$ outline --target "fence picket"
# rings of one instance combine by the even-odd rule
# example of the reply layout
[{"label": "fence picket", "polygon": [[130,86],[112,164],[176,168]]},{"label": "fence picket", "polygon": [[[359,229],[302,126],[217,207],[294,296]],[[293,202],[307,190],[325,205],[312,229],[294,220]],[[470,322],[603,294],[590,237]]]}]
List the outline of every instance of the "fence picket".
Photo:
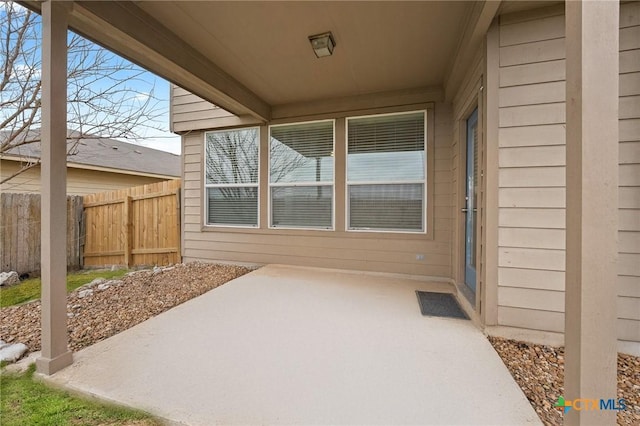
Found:
[{"label": "fence picket", "polygon": [[[180,195],[181,181],[177,179],[138,187],[83,196],[67,196],[67,264],[70,271],[85,266],[93,267],[116,265],[130,266],[143,265],[161,265],[181,262],[180,209]],[[0,199],[0,271],[16,271],[20,273],[40,273],[40,252],[41,229],[40,225],[41,205],[41,194],[2,193]]]},{"label": "fence picket", "polygon": [[84,248],[84,262],[86,266],[126,265],[130,267],[140,265],[161,265],[181,262],[180,245],[180,204],[177,195],[182,182],[178,179],[132,188],[84,196],[86,224],[87,229],[95,229],[100,235],[96,239],[87,231],[87,243]]},{"label": "fence picket", "polygon": [[[3,272],[15,271],[20,274],[29,273],[40,273],[41,239],[41,199],[40,194],[2,193],[0,197],[0,267]],[[67,219],[67,267],[71,270],[79,269],[82,265],[80,255],[82,236],[80,229],[83,206],[83,196],[67,196]]]}]

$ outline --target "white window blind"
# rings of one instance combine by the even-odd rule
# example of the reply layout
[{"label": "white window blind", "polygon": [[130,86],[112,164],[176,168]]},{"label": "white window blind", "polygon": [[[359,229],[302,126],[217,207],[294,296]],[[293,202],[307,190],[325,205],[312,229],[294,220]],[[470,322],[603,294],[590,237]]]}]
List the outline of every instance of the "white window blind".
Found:
[{"label": "white window blind", "polygon": [[333,229],[334,131],[334,121],[326,121],[270,126],[270,170],[269,175],[271,218],[270,227]]},{"label": "white window blind", "polygon": [[407,113],[371,116],[347,119],[347,135],[348,153],[347,159],[348,227],[351,230],[401,231],[425,232],[426,145],[425,134],[425,111]]},{"label": "white window blind", "polygon": [[205,177],[205,186],[207,205],[207,224],[238,226],[258,226],[258,176],[259,154],[259,137],[257,128],[226,131],[207,132],[205,138],[205,156],[206,160]]}]

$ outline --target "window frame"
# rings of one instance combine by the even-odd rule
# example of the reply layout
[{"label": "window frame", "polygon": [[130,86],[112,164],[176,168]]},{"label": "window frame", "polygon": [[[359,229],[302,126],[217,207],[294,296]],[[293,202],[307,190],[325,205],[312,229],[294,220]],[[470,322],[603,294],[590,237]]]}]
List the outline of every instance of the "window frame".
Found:
[{"label": "window frame", "polygon": [[[376,114],[374,113],[355,116],[349,116],[345,117],[345,133],[344,162],[345,172],[344,176],[345,200],[345,231],[353,233],[400,234],[428,236],[431,234],[430,223],[430,204],[428,201],[430,197],[429,184],[432,175],[430,165],[432,152],[430,149],[429,119],[430,115],[428,107],[422,109]],[[363,118],[406,115],[416,113],[422,113],[424,118],[424,178],[420,180],[390,181],[356,181],[352,183],[349,180],[349,121]],[[410,230],[394,228],[385,229],[361,228],[351,228],[350,223],[351,216],[350,205],[350,186],[392,185],[395,184],[423,184],[422,199],[422,211],[421,220],[422,226],[420,230]]]},{"label": "window frame", "polygon": [[[203,135],[204,150],[202,159],[203,171],[202,169],[203,189],[203,227],[210,228],[229,228],[252,229],[260,229],[260,215],[261,193],[260,188],[261,160],[261,137],[260,126],[251,126],[249,127],[233,128],[205,131]],[[207,184],[207,168],[206,163],[208,144],[207,135],[215,133],[224,133],[240,131],[246,130],[256,130],[257,133],[256,138],[258,151],[257,154],[257,182],[249,184]],[[228,224],[214,223],[209,223],[209,204],[208,189],[213,188],[231,188],[233,187],[255,187],[257,191],[257,219],[255,225]]]},{"label": "window frame", "polygon": [[[336,118],[325,119],[288,122],[289,123],[272,124],[268,126],[267,137],[267,147],[268,151],[267,158],[267,182],[266,186],[268,194],[267,211],[267,217],[268,229],[279,230],[293,230],[316,231],[330,232],[336,230],[336,126]],[[321,123],[323,122],[331,122],[332,126],[332,141],[333,163],[331,183],[307,182],[293,182],[271,183],[271,129],[274,127],[280,127],[302,125],[312,123]],[[320,186],[331,186],[332,201],[331,216],[331,227],[319,227],[297,226],[286,225],[282,226],[274,226],[272,222],[273,218],[273,212],[272,193],[271,188],[276,187],[317,187]]]}]

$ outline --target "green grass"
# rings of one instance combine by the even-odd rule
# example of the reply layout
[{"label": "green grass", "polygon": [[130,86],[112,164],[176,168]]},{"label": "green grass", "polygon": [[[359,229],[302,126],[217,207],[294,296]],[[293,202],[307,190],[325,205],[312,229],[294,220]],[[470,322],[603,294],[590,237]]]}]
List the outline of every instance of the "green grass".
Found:
[{"label": "green grass", "polygon": [[13,374],[3,371],[0,377],[0,402],[1,422],[3,426],[42,425],[131,425],[160,425],[160,422],[145,413],[75,397],[61,390],[51,388],[40,382],[33,379],[34,365],[24,374]]},{"label": "green grass", "polygon": [[[41,298],[41,278],[31,278],[26,280],[15,286],[0,289],[0,307],[6,307]],[[117,278],[122,276],[129,271],[125,269],[113,270],[102,270],[80,271],[71,273],[67,275],[67,292],[70,292],[83,285],[90,282],[96,278],[103,278],[108,279]]]}]

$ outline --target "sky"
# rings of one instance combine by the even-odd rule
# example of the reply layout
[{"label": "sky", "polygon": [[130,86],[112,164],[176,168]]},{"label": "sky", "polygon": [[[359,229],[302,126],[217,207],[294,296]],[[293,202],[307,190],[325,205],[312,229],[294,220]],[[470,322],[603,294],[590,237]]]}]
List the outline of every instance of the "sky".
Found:
[{"label": "sky", "polygon": [[149,84],[154,86],[155,95],[158,99],[158,109],[161,114],[156,121],[159,127],[165,130],[147,129],[139,131],[145,135],[145,138],[134,141],[126,140],[131,143],[137,143],[144,146],[177,154],[181,154],[181,138],[168,130],[170,121],[169,110],[170,82],[147,71],[143,75],[144,80]]},{"label": "sky", "polygon": [[[77,75],[89,75],[89,77],[80,79],[68,79],[68,94],[72,97],[79,91],[85,91],[77,97],[83,100],[96,98],[95,93],[109,91],[109,101],[96,100],[97,109],[86,109],[85,102],[68,103],[69,128],[79,130],[79,126],[74,126],[73,116],[90,114],[91,118],[81,121],[90,123],[101,122],[108,118],[102,111],[106,110],[110,111],[117,110],[119,116],[128,117],[143,109],[146,101],[151,102],[153,117],[146,117],[132,130],[139,138],[119,139],[124,141],[178,154],[180,154],[181,145],[179,136],[169,132],[169,105],[170,87],[169,82],[139,67],[127,67],[124,71],[116,65],[122,61],[129,62],[108,51],[100,51],[95,44],[91,43],[93,47],[87,54],[92,58],[86,63],[93,63],[97,58],[101,58],[104,70],[97,79],[93,74],[77,73]],[[27,75],[30,69],[36,79],[40,77],[41,33],[41,21],[38,15],[33,31],[28,34],[22,50],[24,52],[14,64],[15,75]],[[0,99],[12,99],[12,93],[19,93],[22,87],[19,82],[0,93]],[[7,30],[6,11],[5,4],[0,10],[0,20],[3,24],[2,32],[3,38]],[[68,68],[85,65],[74,63],[74,58],[82,58],[84,55],[70,54]],[[10,106],[4,106],[0,117],[11,115]],[[24,13],[25,9],[18,5],[13,4],[19,14]],[[99,133],[103,136],[112,136],[114,133],[106,134]],[[6,55],[4,44],[1,50]],[[105,109],[100,107],[108,104]],[[13,21],[16,26],[19,21]],[[115,87],[115,82],[121,82]]]}]

